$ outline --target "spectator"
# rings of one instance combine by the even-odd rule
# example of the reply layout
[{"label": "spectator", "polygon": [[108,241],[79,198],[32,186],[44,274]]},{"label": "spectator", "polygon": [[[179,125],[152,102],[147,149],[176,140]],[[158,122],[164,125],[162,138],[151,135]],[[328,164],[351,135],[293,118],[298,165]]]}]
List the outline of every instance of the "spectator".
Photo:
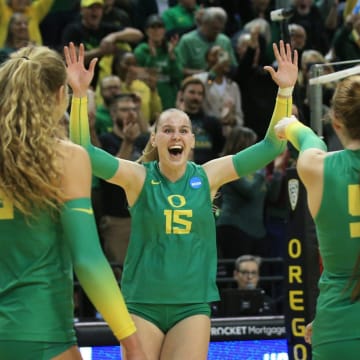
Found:
[{"label": "spectator", "polygon": [[[262,259],[256,256],[245,254],[236,258],[234,269],[233,276],[237,284],[237,288],[241,290],[246,290],[259,289],[260,274],[260,270]],[[265,293],[262,298],[263,303],[261,308],[259,310],[261,311],[260,315],[267,315],[274,314],[275,310],[274,306],[276,301],[266,294]]]},{"label": "spectator", "polygon": [[[99,58],[99,66],[97,66],[92,86],[95,89],[98,79],[98,75],[99,67],[107,65],[102,63],[104,59],[105,63],[108,56],[110,56],[110,65],[112,57],[118,49],[119,42],[124,43],[136,43],[142,39],[143,35],[138,29],[129,27],[123,28],[115,25],[102,22],[104,4],[104,0],[81,0],[81,19],[78,20],[66,26],[63,33],[63,44],[67,44],[72,41],[77,47],[82,42],[85,47],[85,61],[87,65],[93,58]],[[127,44],[126,50],[130,46]],[[108,71],[107,75],[111,74]]]},{"label": "spectator", "polygon": [[96,134],[99,136],[105,133],[111,132],[113,125],[113,120],[112,120],[109,108],[111,103],[115,97],[121,94],[121,79],[116,75],[110,75],[101,79],[100,84],[100,94],[102,98],[101,104],[96,106],[95,121],[95,126]]},{"label": "spectator", "polygon": [[242,107],[244,114],[244,125],[254,130],[257,135],[261,138],[265,133],[267,120],[271,113],[273,105],[272,96],[276,93],[276,89],[270,77],[263,67],[269,63],[267,58],[266,49],[266,42],[264,38],[259,32],[259,28],[255,28],[249,33],[245,32],[239,36],[236,49],[239,62],[236,74],[234,78],[238,85],[242,96]]},{"label": "spectator", "polygon": [[8,59],[11,53],[16,51],[21,48],[30,44],[29,30],[28,25],[28,19],[26,15],[22,13],[15,12],[11,17],[9,23],[9,28],[7,34],[7,38],[3,48],[0,48],[0,63],[1,63]]},{"label": "spectator", "polygon": [[206,70],[207,67],[205,54],[210,47],[214,45],[218,45],[223,49],[229,53],[231,66],[236,66],[237,62],[232,47],[230,38],[222,33],[227,19],[227,15],[223,9],[219,7],[211,7],[203,9],[200,23],[196,29],[183,35],[180,39],[177,49],[180,63],[183,69],[184,76],[192,75]]},{"label": "spectator", "polygon": [[168,35],[172,36],[175,34],[181,35],[192,30],[196,27],[196,22],[195,13],[201,8],[197,4],[196,0],[178,0],[176,5],[170,7],[163,12],[161,16],[164,22],[166,31],[167,31]]},{"label": "spectator", "polygon": [[152,124],[156,119],[162,110],[162,104],[161,99],[157,90],[157,73],[151,73],[137,66],[137,61],[135,55],[131,52],[126,52],[118,51],[114,57],[112,68],[112,73],[120,77],[121,81],[121,89],[122,93],[131,93],[136,94],[141,101],[141,113],[144,120],[147,124]]},{"label": "spectator", "polygon": [[310,49],[317,50],[325,56],[328,52],[330,48],[330,42],[325,26],[324,20],[321,13],[319,9],[313,2],[313,0],[292,0],[294,8],[294,12],[293,16],[289,19],[289,23],[295,23],[303,26],[307,34],[306,49]]},{"label": "spectator", "polygon": [[193,161],[198,164],[202,164],[218,157],[219,156],[224,144],[224,138],[220,121],[215,117],[207,115],[203,110],[203,106],[205,95],[205,87],[200,79],[193,77],[187,77],[182,83],[179,95],[180,101],[177,106],[184,111],[189,117],[192,123],[192,129],[195,136],[195,145],[193,151]]},{"label": "spectator", "polygon": [[178,36],[175,35],[171,37],[170,41],[167,41],[165,37],[165,32],[164,23],[159,15],[151,15],[147,20],[145,30],[147,37],[147,42],[140,44],[135,48],[134,53],[138,65],[148,71],[150,77],[152,72],[155,72],[157,80],[157,88],[162,104],[163,109],[175,107],[177,93],[182,79],[182,71],[176,55],[175,50],[178,40]]},{"label": "spectator", "polygon": [[[310,125],[311,120],[310,101],[310,88],[309,81],[312,75],[312,66],[316,64],[324,65],[321,71],[322,74],[332,73],[334,70],[331,64],[326,66],[327,62],[325,58],[319,51],[313,50],[306,50],[302,53],[301,62],[301,67],[299,73],[299,80],[295,89],[294,96],[294,102],[297,106],[303,117],[303,120],[306,125]],[[334,91],[334,84],[330,82],[326,84],[322,87],[322,104],[320,105],[322,108],[321,112],[323,116],[328,110],[330,105],[330,101]]]},{"label": "spectator", "polygon": [[240,91],[238,86],[228,75],[230,68],[230,59],[229,54],[218,45],[211,46],[206,54],[207,66],[207,71],[193,75],[195,77],[201,79],[205,87],[205,96],[203,106],[203,108],[206,114],[220,119],[224,129],[229,129],[236,124],[242,125],[244,121],[243,116],[241,97]]},{"label": "spectator", "polygon": [[[300,60],[301,60],[302,54],[305,48],[307,35],[305,30],[304,27],[298,24],[292,23],[293,24],[289,24],[288,28],[289,30],[290,42],[292,49],[296,49],[298,51],[299,59]],[[299,66],[300,68],[300,63]]]},{"label": "spectator", "polygon": [[42,45],[42,38],[40,30],[40,24],[42,20],[47,14],[49,12],[54,0],[39,0],[35,1],[27,0],[0,0],[0,47],[3,47],[6,40],[9,22],[11,17],[14,12],[18,12],[23,13],[28,17],[29,25],[29,33],[30,41],[36,44]]},{"label": "spectator", "polygon": [[[273,177],[268,181],[266,177],[265,169],[259,170],[255,173],[250,174],[232,182],[225,184],[219,191],[221,195],[221,203],[219,215],[216,220],[217,232],[217,239],[220,252],[224,258],[233,258],[235,254],[237,256],[250,253],[260,256],[266,256],[270,250],[270,245],[266,238],[266,231],[264,213],[265,208],[264,206],[266,197],[271,195],[277,197],[280,191],[283,172],[281,168],[281,164],[276,163],[277,165],[273,172]],[[238,126],[233,128],[226,140],[223,153],[224,156],[231,155],[243,150],[256,143],[257,139],[255,132],[248,128]]]},{"label": "spectator", "polygon": [[[343,25],[339,28],[335,34],[333,41],[333,46],[335,58],[337,61],[358,60],[360,57],[360,13],[356,14],[350,14],[346,19]],[[339,69],[344,69],[349,66],[344,65],[339,67]],[[353,66],[354,64],[349,65]]]}]

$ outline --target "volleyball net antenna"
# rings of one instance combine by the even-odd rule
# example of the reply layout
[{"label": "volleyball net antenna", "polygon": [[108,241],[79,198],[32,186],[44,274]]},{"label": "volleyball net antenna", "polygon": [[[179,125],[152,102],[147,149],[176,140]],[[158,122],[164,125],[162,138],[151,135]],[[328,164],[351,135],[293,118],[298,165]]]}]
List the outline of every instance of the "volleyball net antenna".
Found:
[{"label": "volleyball net antenna", "polygon": [[[359,60],[354,60],[334,62],[319,64],[313,64],[310,69],[309,90],[310,119],[310,126],[319,136],[323,136],[323,131],[322,120],[323,116],[322,109],[322,85],[331,82],[335,82],[352,75],[360,74],[360,58]],[[353,64],[359,64],[346,69],[324,74],[324,69],[329,68],[329,66],[350,65]]]}]

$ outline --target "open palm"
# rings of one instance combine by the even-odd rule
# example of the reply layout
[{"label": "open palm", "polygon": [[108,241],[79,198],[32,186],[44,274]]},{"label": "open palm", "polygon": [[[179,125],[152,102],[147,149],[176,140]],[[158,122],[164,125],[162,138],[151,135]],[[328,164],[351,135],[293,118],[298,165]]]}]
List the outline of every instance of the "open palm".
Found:
[{"label": "open palm", "polygon": [[278,49],[278,47],[274,42],[273,47],[274,53],[278,66],[277,72],[273,67],[269,66],[265,66],[264,69],[269,72],[272,78],[277,85],[281,88],[291,87],[295,86],[297,80],[298,74],[298,54],[295,49],[293,53],[289,44],[285,44],[281,39]]},{"label": "open palm", "polygon": [[68,82],[72,89],[75,96],[80,97],[86,96],[87,91],[93,78],[95,65],[96,65],[97,59],[92,59],[89,65],[89,69],[86,69],[84,62],[84,54],[85,52],[83,43],[79,45],[78,53],[74,43],[71,42],[69,45],[64,47],[64,54],[67,67]]}]

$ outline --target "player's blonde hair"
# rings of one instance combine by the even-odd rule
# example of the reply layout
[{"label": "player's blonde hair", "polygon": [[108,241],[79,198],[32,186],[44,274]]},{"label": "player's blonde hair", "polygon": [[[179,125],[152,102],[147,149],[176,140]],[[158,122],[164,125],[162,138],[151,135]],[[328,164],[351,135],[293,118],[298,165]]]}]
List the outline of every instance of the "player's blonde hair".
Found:
[{"label": "player's blonde hair", "polygon": [[0,190],[7,200],[11,201],[14,207],[27,216],[31,216],[34,208],[56,207],[64,200],[59,184],[63,162],[58,145],[59,139],[64,137],[64,127],[60,126],[59,108],[59,96],[61,86],[65,86],[67,76],[64,62],[60,55],[54,51],[42,46],[28,46],[12,54],[10,59],[3,63],[0,70]]}]

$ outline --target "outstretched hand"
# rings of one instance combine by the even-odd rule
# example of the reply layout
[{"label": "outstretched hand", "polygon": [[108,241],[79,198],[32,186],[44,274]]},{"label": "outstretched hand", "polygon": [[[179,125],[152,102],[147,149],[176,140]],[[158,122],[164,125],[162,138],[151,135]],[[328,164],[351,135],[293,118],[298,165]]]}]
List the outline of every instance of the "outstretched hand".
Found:
[{"label": "outstretched hand", "polygon": [[295,49],[293,53],[289,44],[284,44],[283,40],[280,40],[279,47],[274,43],[273,46],[274,53],[278,66],[277,72],[273,67],[269,66],[264,66],[264,70],[268,71],[276,84],[281,88],[293,87],[296,83],[298,75],[298,54]]},{"label": "outstretched hand", "polygon": [[97,61],[97,58],[92,59],[89,65],[89,69],[86,69],[84,63],[84,56],[85,52],[84,45],[80,44],[79,48],[78,53],[74,43],[70,42],[69,46],[64,46],[64,52],[67,68],[68,82],[73,91],[74,97],[84,97],[87,95],[87,91],[93,78],[94,73],[94,69]]}]

